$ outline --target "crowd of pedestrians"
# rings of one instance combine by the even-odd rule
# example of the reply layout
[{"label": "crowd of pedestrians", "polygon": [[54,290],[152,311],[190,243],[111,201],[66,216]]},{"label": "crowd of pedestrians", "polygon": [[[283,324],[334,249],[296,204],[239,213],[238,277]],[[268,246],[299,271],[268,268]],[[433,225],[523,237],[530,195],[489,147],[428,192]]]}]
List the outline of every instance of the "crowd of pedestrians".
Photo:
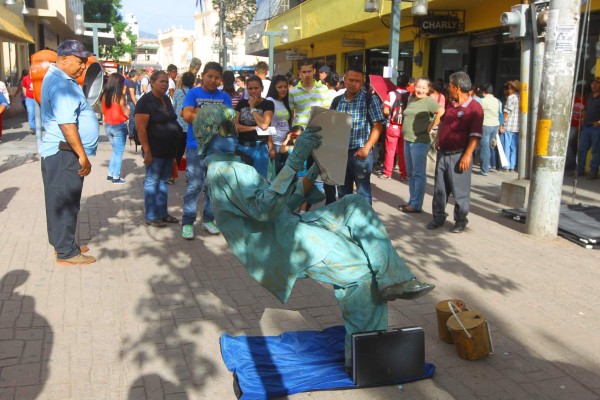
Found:
[{"label": "crowd of pedestrians", "polygon": [[[397,208],[404,213],[421,213],[427,184],[426,177],[428,154],[435,154],[433,218],[426,228],[438,229],[445,223],[447,198],[452,195],[455,203],[453,232],[463,232],[468,222],[471,175],[476,162],[482,176],[496,170],[511,172],[519,168],[517,157],[519,130],[519,81],[511,80],[504,85],[500,98],[496,97],[491,83],[473,85],[468,75],[462,72],[452,74],[447,82],[425,78],[414,79],[400,72],[396,89],[382,97],[370,86],[361,66],[350,65],[341,76],[329,66],[319,66],[307,58],[297,63],[297,78],[291,74],[267,77],[268,65],[258,61],[253,75],[248,76],[224,70],[220,64],[194,58],[185,72],[171,63],[164,72],[147,68],[108,75],[100,100],[106,133],[112,148],[106,180],[113,184],[125,185],[121,170],[126,141],[133,140],[140,146],[146,171],[144,181],[145,222],[148,226],[162,228],[181,221],[167,212],[168,184],[174,182],[181,164],[186,169],[186,187],[182,205],[181,237],[194,240],[199,199],[203,203],[200,227],[210,234],[220,234],[206,188],[207,167],[194,132],[193,122],[199,110],[206,105],[220,104],[235,110],[235,125],[238,135],[235,145],[236,154],[266,180],[271,180],[279,173],[294,150],[295,139],[308,124],[312,106],[320,106],[352,115],[344,183],[335,187],[315,181],[329,205],[354,192],[371,204],[371,177],[373,173],[383,180],[392,179],[394,169],[398,167],[400,180],[409,183],[409,200]],[[45,134],[40,146],[43,171],[52,171],[66,162],[77,161],[76,174],[62,183],[82,181],[92,168],[87,156],[94,154],[98,135],[81,132],[81,124],[89,125],[88,108],[78,104],[76,96],[60,105],[42,101],[41,114]],[[597,178],[600,159],[600,78],[592,82],[589,98],[580,93],[576,99],[566,168],[576,168],[580,176],[584,173],[585,162],[575,162],[576,155],[584,161],[591,149],[590,178]],[[73,204],[70,217],[61,223],[53,206],[57,204],[48,173],[44,172],[49,237],[57,252],[57,262],[65,264],[94,262],[75,242],[74,230],[81,189],[79,184],[66,190]],[[50,69],[44,81],[45,90],[63,99],[62,87],[68,93],[84,69],[89,54],[80,42],[69,40],[59,46],[59,62]],[[22,71],[19,94],[28,113],[30,130],[35,131],[35,103],[30,73]],[[0,84],[0,141],[2,114],[10,105],[10,97]],[[310,158],[297,172],[301,178],[314,161]],[[304,204],[295,211],[302,214],[311,204]],[[56,82],[52,88],[45,81]],[[61,150],[71,152],[68,158]]]}]

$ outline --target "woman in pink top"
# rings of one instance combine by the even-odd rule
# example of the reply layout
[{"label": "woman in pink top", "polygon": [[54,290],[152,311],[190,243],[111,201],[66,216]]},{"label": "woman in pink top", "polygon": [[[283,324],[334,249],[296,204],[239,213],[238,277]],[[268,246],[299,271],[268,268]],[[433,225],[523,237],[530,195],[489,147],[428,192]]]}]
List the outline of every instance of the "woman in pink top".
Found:
[{"label": "woman in pink top", "polygon": [[121,179],[120,175],[124,150],[128,133],[128,124],[129,108],[127,104],[125,93],[124,78],[121,74],[114,73],[109,76],[102,97],[102,107],[104,118],[105,132],[113,148],[113,152],[109,164],[107,180],[115,184],[124,184],[125,180]]}]

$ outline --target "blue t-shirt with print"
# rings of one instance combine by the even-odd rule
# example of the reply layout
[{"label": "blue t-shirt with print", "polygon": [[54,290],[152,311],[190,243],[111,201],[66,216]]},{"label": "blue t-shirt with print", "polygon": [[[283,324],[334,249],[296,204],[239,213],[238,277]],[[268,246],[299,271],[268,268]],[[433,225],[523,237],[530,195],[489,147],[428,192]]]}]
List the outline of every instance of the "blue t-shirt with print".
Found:
[{"label": "blue t-shirt with print", "polygon": [[[232,104],[231,97],[226,93],[216,89],[214,92],[209,92],[200,87],[195,87],[197,88],[190,89],[187,94],[183,103],[183,108],[188,107],[200,108],[205,105],[210,104],[222,104],[231,108]],[[188,126],[186,148],[198,148],[198,143],[193,132],[193,125],[191,122]]]}]

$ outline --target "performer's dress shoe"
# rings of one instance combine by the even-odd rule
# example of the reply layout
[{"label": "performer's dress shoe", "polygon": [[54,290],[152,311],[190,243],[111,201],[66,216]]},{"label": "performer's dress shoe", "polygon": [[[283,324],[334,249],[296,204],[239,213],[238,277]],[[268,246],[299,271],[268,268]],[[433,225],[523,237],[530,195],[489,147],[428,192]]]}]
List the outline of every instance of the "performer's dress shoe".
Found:
[{"label": "performer's dress shoe", "polygon": [[412,300],[422,296],[428,293],[434,289],[435,285],[419,281],[415,279],[388,286],[381,289],[380,294],[385,301],[392,301],[398,299]]}]

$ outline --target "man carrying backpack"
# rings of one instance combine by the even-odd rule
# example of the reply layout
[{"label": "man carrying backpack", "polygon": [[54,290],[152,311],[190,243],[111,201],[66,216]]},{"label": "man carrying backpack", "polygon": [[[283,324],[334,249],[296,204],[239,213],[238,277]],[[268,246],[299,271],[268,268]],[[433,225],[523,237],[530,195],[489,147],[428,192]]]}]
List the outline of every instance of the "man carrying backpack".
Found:
[{"label": "man carrying backpack", "polygon": [[396,155],[398,156],[398,165],[400,173],[400,179],[404,181],[407,177],[407,173],[404,156],[404,140],[402,134],[402,128],[403,114],[408,102],[408,98],[410,94],[406,89],[408,82],[408,76],[402,72],[397,79],[398,89],[389,93],[387,98],[383,106],[383,113],[388,119],[386,131],[384,168],[382,172],[378,177],[385,180],[391,179],[392,171]]},{"label": "man carrying backpack", "polygon": [[364,82],[364,74],[360,67],[350,66],[344,77],[346,88],[346,93],[333,99],[331,109],[341,112],[351,113],[352,117],[352,124],[349,143],[347,167],[344,185],[338,186],[339,199],[353,192],[353,186],[356,185],[357,193],[363,196],[372,205],[370,178],[373,168],[373,155],[372,148],[377,142],[382,129],[382,123],[384,119],[380,100],[375,96],[362,90]]}]

